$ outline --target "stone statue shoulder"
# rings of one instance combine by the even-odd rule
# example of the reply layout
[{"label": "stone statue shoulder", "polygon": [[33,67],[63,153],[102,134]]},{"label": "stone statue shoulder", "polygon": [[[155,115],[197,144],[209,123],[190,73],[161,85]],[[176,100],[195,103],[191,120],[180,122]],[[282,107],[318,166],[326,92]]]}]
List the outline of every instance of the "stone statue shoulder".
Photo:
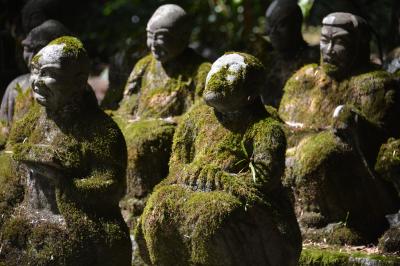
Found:
[{"label": "stone statue shoulder", "polygon": [[8,85],[3,97],[1,104],[0,111],[0,119],[5,121],[10,122],[13,116],[15,100],[18,94],[20,93],[24,93],[29,87],[29,83],[30,73],[27,73],[16,78]]},{"label": "stone statue shoulder", "polygon": [[[312,89],[317,81],[323,77],[324,75],[321,70],[318,64],[309,64],[304,66],[294,73],[288,80],[285,85],[284,90],[284,96],[283,96],[285,99],[285,94],[299,92],[299,91],[308,90]],[[282,101],[283,103],[283,98]]]},{"label": "stone statue shoulder", "polygon": [[148,54],[148,55],[139,60],[135,65],[131,73],[128,78],[124,91],[124,95],[129,95],[138,92],[140,88],[141,84],[141,80],[151,62],[153,58],[151,54]]},{"label": "stone statue shoulder", "polygon": [[372,70],[352,77],[349,85],[352,91],[353,96],[357,98],[360,109],[367,119],[379,125],[391,128],[390,130],[400,131],[394,124],[398,124],[395,119],[400,115],[400,95],[397,81],[394,75],[380,69],[376,69],[372,68]]},{"label": "stone statue shoulder", "polygon": [[8,145],[13,145],[19,143],[23,143],[32,133],[39,119],[42,114],[42,111],[39,105],[35,102],[30,109],[26,115],[21,119],[17,121],[16,122],[13,126],[10,133],[7,146]]}]

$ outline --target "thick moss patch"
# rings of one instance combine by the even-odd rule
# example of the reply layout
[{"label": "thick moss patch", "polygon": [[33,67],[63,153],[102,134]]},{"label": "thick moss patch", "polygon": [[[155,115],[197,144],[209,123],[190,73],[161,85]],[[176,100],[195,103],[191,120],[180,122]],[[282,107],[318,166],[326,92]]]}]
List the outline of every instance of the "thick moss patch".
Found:
[{"label": "thick moss patch", "polygon": [[31,210],[32,206],[28,203],[32,198],[27,199],[12,210],[13,215],[7,219],[0,231],[2,248],[7,251],[4,256],[0,256],[0,261],[12,266],[14,262],[26,261],[16,265],[28,265],[28,262],[37,265],[74,265],[130,265],[131,247],[127,226],[123,221],[118,204],[125,191],[126,150],[125,142],[121,133],[116,124],[98,108],[93,94],[89,91],[82,96],[79,108],[75,106],[60,121],[58,115],[49,119],[50,114],[42,107],[37,104],[33,106],[25,117],[14,124],[9,140],[8,148],[13,150],[13,158],[19,167],[18,176],[22,181],[28,174],[24,162],[31,161],[45,165],[54,165],[61,175],[54,185],[55,203],[61,216],[46,213],[39,209]]},{"label": "thick moss patch", "polygon": [[299,263],[300,266],[339,266],[343,265],[366,266],[370,265],[385,266],[394,266],[400,264],[400,258],[395,256],[373,255],[357,251],[351,252],[341,251],[339,246],[325,248],[309,247],[305,246],[307,247],[303,247]]}]

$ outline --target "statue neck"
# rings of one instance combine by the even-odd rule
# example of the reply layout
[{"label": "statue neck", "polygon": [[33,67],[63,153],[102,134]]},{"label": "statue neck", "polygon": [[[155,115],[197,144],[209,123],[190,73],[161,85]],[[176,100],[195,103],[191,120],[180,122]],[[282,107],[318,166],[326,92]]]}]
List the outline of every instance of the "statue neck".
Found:
[{"label": "statue neck", "polygon": [[265,108],[261,102],[262,101],[258,99],[250,104],[239,109],[228,112],[219,112],[218,110],[214,109],[216,117],[222,125],[227,128],[235,129],[236,125],[239,127],[246,127],[247,124],[254,121],[267,116],[268,114]]}]

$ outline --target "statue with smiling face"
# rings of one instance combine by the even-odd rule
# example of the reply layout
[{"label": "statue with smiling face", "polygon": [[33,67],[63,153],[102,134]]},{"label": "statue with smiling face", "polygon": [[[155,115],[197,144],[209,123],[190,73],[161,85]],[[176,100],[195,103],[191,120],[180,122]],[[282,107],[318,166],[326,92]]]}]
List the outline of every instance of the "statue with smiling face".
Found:
[{"label": "statue with smiling face", "polygon": [[135,222],[137,216],[141,213],[148,194],[156,184],[168,175],[168,162],[171,150],[172,139],[178,116],[184,114],[201,95],[204,88],[205,78],[210,66],[207,62],[188,47],[188,43],[191,30],[191,24],[187,13],[177,5],[168,4],[159,7],[154,13],[147,24],[147,43],[150,53],[136,64],[126,84],[125,95],[114,117],[121,128],[127,141],[128,151],[128,166],[127,175],[128,185],[127,196],[122,204],[123,209],[127,211],[127,221]]},{"label": "statue with smiling face", "polygon": [[126,148],[124,139],[116,124],[98,108],[94,94],[87,85],[89,69],[89,60],[81,42],[74,37],[62,37],[53,41],[41,50],[32,60],[32,88],[36,102],[24,118],[16,122],[11,132],[8,145],[13,152],[13,158],[18,167],[18,172],[21,182],[26,184],[24,200],[14,211],[1,227],[1,240],[0,262],[10,266],[17,262],[23,265],[46,265],[50,264],[61,265],[131,265],[131,246],[128,229],[122,218],[118,204],[125,191]]},{"label": "statue with smiling face", "polygon": [[266,68],[266,76],[267,74],[265,89],[261,91],[262,97],[264,104],[271,105],[278,108],[283,92],[283,88],[288,78],[297,70],[306,64],[314,63],[318,62],[319,56],[319,51],[317,47],[311,46],[303,40],[301,28],[302,28],[303,15],[300,8],[294,0],[274,0],[267,9],[265,16],[266,20],[266,34],[270,41],[272,47],[272,51],[266,51],[260,57]]},{"label": "statue with smiling face", "polygon": [[[32,95],[30,87],[30,73],[27,73],[18,77],[11,82],[8,86],[2,100],[0,110],[0,119],[6,124],[7,133],[14,119],[14,118],[19,119],[23,117],[29,109],[32,103]],[[69,35],[69,31],[60,22],[53,20],[48,20],[31,30],[27,36],[22,42],[22,45],[24,49],[23,54],[24,60],[29,69],[30,67],[31,61],[34,55],[51,41],[57,38],[65,35]]]},{"label": "statue with smiling face", "polygon": [[148,201],[135,232],[141,255],[150,265],[297,265],[301,248],[301,237],[291,204],[281,183],[284,166],[285,138],[279,122],[266,111],[260,100],[259,91],[263,84],[263,67],[256,57],[242,53],[228,53],[216,60],[207,76],[207,82],[203,97],[206,104],[195,105],[182,119],[175,134],[170,163],[169,176],[155,188]]},{"label": "statue with smiling face", "polygon": [[[314,64],[305,66],[294,74],[286,84],[281,104],[278,112],[287,125],[288,146],[286,163],[287,171],[286,181],[294,187],[298,218],[305,237],[324,239],[333,244],[359,244],[374,241],[388,226],[385,215],[396,211],[400,202],[393,188],[379,177],[373,168],[381,145],[390,137],[400,135],[397,117],[399,113],[399,98],[393,76],[369,63],[369,36],[368,25],[364,19],[349,13],[333,13],[324,18],[320,41],[321,57],[321,65]],[[346,221],[344,228],[342,221]]]}]

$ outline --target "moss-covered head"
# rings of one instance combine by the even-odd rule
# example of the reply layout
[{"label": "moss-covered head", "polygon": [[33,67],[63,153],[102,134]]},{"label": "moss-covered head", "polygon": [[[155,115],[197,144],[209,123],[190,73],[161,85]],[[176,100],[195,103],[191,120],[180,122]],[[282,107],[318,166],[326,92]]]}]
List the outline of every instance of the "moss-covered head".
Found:
[{"label": "moss-covered head", "polygon": [[63,107],[67,102],[71,102],[72,99],[79,99],[87,85],[87,81],[89,72],[89,60],[83,45],[77,38],[68,36],[57,38],[39,51],[32,61],[31,79],[34,96],[38,103],[54,111]]},{"label": "moss-covered head", "polygon": [[224,55],[215,61],[212,66],[210,71],[207,76],[206,83],[206,87],[203,96],[206,103],[223,113],[228,112],[237,111],[255,102],[260,100],[259,93],[263,84],[264,72],[264,68],[261,62],[255,57],[245,53],[229,52]]}]

